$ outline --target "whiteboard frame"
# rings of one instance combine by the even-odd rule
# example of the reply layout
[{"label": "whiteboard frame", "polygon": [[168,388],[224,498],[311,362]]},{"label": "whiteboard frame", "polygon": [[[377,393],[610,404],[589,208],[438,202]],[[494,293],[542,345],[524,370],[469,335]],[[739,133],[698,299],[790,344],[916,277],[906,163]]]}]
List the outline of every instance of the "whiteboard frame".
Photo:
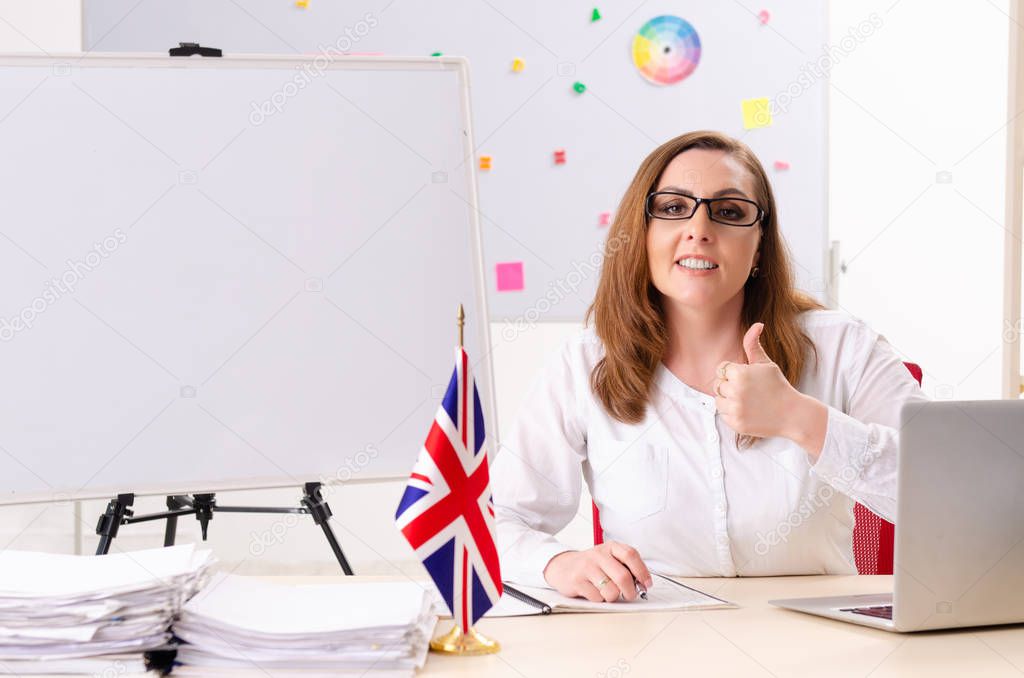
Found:
[{"label": "whiteboard frame", "polygon": [[[463,305],[473,311],[472,320],[484,355],[477,357],[475,372],[483,371],[487,377],[481,398],[487,424],[485,447],[490,462],[498,450],[499,440],[489,315],[481,229],[476,165],[471,160],[475,149],[470,92],[469,61],[464,57],[336,56],[328,63],[325,70],[357,70],[454,71],[458,78],[463,133],[462,144],[466,175],[469,221],[476,293],[473,303]],[[13,53],[0,56],[0,67],[64,67],[137,68],[260,69],[293,70],[295,66],[309,63],[316,55],[244,54],[221,57],[172,57],[155,53],[53,53],[45,55],[30,53]],[[250,477],[218,481],[214,485],[189,487],[162,484],[158,481],[135,487],[100,486],[69,493],[30,493],[0,497],[0,506],[9,505],[110,499],[120,493],[132,492],[137,496],[152,496],[297,487],[294,478],[271,479]],[[379,475],[334,482],[326,475],[322,477],[299,479],[303,482],[321,482],[328,487],[349,483],[362,484],[404,480],[406,476]],[[453,336],[456,309],[452,308]]]}]

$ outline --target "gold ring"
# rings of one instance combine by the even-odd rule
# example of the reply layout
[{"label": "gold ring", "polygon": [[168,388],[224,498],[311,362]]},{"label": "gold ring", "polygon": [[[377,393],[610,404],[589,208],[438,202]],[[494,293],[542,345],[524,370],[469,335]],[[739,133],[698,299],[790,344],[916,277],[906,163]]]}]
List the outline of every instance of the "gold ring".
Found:
[{"label": "gold ring", "polygon": [[606,576],[597,584],[597,588],[601,588],[610,582],[610,578]]},{"label": "gold ring", "polygon": [[715,392],[719,397],[724,398],[725,396],[721,393],[719,389],[720,387],[722,382],[718,382],[715,386],[714,391],[715,389]]},{"label": "gold ring", "polygon": [[723,380],[727,382],[726,370],[729,363],[724,364],[719,366],[718,371],[718,377]]}]

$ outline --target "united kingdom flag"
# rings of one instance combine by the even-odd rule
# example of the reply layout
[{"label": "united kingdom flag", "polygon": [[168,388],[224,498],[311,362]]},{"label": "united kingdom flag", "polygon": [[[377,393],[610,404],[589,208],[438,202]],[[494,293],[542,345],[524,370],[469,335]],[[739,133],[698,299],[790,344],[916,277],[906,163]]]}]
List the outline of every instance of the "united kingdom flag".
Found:
[{"label": "united kingdom flag", "polygon": [[412,472],[396,513],[396,524],[422,561],[457,622],[465,633],[497,602],[503,591],[495,535],[494,512],[489,484],[488,459],[483,445],[485,436],[482,408],[465,349],[456,347],[456,366],[439,409]]}]

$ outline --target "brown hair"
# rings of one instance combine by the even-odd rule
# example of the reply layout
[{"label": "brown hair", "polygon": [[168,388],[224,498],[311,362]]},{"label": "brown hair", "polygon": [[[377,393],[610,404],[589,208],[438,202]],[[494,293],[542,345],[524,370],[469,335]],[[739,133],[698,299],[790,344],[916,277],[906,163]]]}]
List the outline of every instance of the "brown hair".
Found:
[{"label": "brown hair", "polygon": [[[595,298],[586,315],[587,324],[593,316],[596,333],[603,342],[605,354],[591,374],[591,387],[609,415],[625,423],[638,423],[644,418],[654,375],[669,341],[660,295],[651,280],[646,248],[647,219],[644,206],[648,194],[653,191],[669,162],[682,152],[695,148],[725,151],[745,166],[753,178],[755,199],[768,213],[762,225],[757,277],[746,279],[741,319],[744,332],[757,321],[766,323],[759,340],[764,349],[793,386],[802,373],[808,348],[818,355],[813,343],[800,328],[796,317],[803,311],[826,308],[811,297],[795,289],[788,250],[779,233],[776,206],[769,180],[759,160],[744,143],[716,131],[694,131],[677,137],[659,146],[643,161],[622,198],[605,243],[604,261]],[[750,446],[757,438],[738,434],[735,442],[740,449]]]}]

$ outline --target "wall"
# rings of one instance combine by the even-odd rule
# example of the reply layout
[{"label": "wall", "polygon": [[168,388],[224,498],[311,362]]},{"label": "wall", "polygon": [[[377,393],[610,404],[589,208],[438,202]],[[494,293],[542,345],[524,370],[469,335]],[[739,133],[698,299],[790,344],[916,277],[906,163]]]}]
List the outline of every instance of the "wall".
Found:
[{"label": "wall", "polygon": [[1008,0],[978,3],[958,2],[935,4],[920,0],[832,2],[831,31],[835,43],[850,27],[875,12],[882,23],[877,32],[831,70],[831,234],[840,241],[846,270],[840,281],[839,304],[882,332],[905,358],[924,367],[924,390],[935,399],[1000,398],[1002,323],[1002,267],[1007,110]]},{"label": "wall", "polygon": [[[839,45],[850,27],[877,14],[882,26],[845,54],[833,49],[830,113],[830,191],[832,239],[840,239],[847,272],[840,279],[839,304],[881,331],[905,357],[925,366],[925,390],[934,397],[998,398],[999,376],[1001,266],[1006,109],[1007,0],[979,3],[956,2],[941,12],[925,0],[868,1],[856,3],[830,3],[831,45]],[[218,515],[211,525],[211,545],[228,567],[240,572],[336,572],[326,543],[308,518],[292,524],[279,516]],[[357,572],[416,571],[390,521],[402,487],[401,483],[347,486],[330,496],[337,533]],[[0,508],[0,547],[72,552],[78,541],[85,552],[93,549],[95,522],[103,502],[86,502],[77,515],[73,504]],[[539,324],[507,340],[500,324],[493,325],[499,424],[506,431],[540,361],[577,328],[568,324]],[[34,0],[30,3],[0,0],[0,51],[78,49],[78,3],[65,0]],[[221,494],[222,504],[286,505],[299,499],[295,490]],[[126,549],[161,544],[161,525],[127,526],[116,542]],[[589,543],[589,500],[585,496],[581,513],[565,532],[565,539],[581,546]],[[195,522],[182,520],[181,540],[199,538]],[[161,510],[160,500],[140,499],[141,511]]]}]

